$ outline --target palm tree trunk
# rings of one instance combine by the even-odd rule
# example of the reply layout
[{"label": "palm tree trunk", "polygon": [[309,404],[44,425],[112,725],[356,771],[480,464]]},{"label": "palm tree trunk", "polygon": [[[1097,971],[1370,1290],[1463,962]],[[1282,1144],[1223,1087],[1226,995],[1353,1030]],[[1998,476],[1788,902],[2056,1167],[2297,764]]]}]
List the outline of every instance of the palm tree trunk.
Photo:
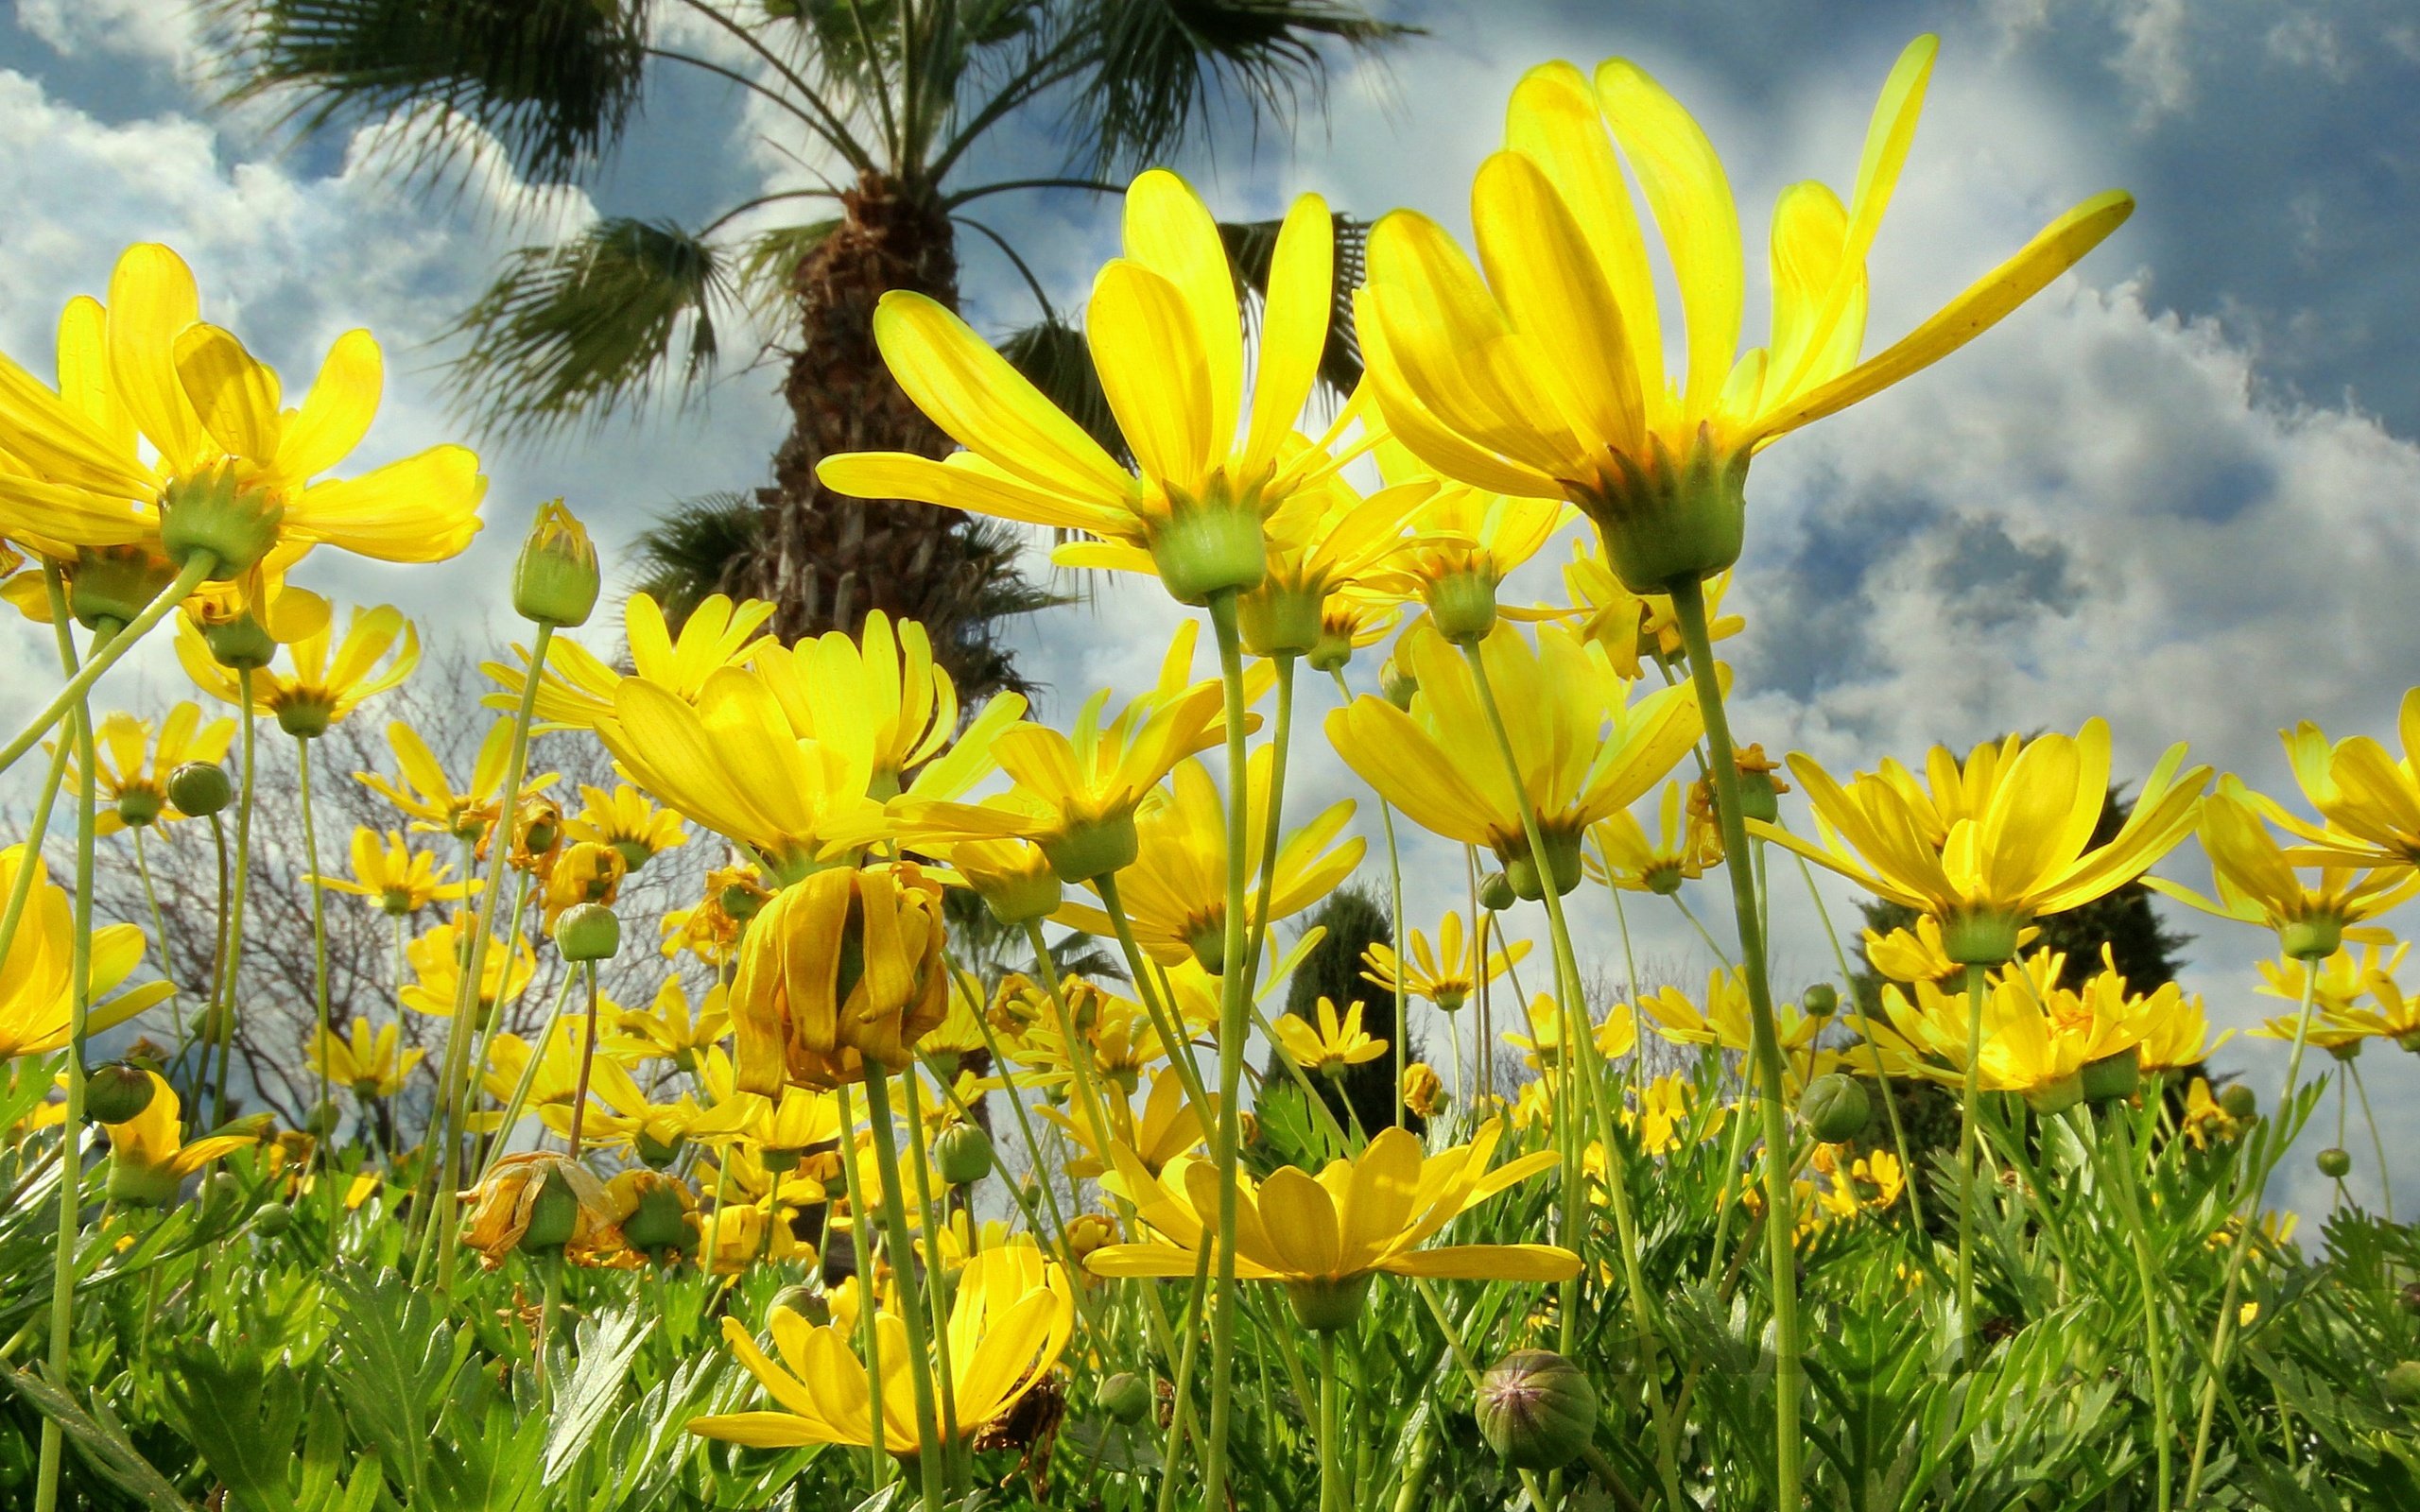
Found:
[{"label": "palm tree trunk", "polygon": [[982,640],[982,626],[969,624],[1004,563],[971,538],[964,516],[918,502],[858,500],[824,490],[813,471],[823,456],[855,450],[907,451],[939,458],[953,443],[912,404],[890,376],[873,339],[873,316],[882,294],[911,289],[956,308],[958,269],[954,232],[944,213],[927,198],[870,173],[844,198],[841,223],[795,269],[792,284],[801,324],[801,344],[791,358],[783,390],[794,415],[793,429],[774,457],[772,486],[758,491],[763,519],[748,588],[779,605],[773,627],[786,640],[836,628],[854,634],[872,609],[925,622],[937,658],[959,679],[961,694],[980,696],[1000,681],[962,649],[970,636]]}]

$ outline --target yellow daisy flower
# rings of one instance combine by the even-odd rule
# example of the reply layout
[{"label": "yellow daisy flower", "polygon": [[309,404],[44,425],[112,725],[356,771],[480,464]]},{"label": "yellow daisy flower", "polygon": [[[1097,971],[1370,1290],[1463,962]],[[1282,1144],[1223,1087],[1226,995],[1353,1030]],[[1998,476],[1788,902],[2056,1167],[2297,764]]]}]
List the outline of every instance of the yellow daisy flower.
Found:
[{"label": "yellow daisy flower", "polygon": [[688,837],[680,816],[653,805],[642,792],[627,783],[618,783],[610,791],[583,783],[579,788],[583,808],[565,818],[563,833],[569,840],[606,844],[620,853],[629,870],[635,870],[657,853],[686,844]]},{"label": "yellow daisy flower", "polygon": [[[121,712],[103,716],[95,730],[95,786],[102,805],[95,818],[95,833],[105,835],[126,829],[182,821],[184,817],[166,798],[166,778],[178,766],[190,762],[216,764],[224,760],[234,732],[234,721],[227,716],[202,723],[198,703],[181,699],[158,725]],[[78,780],[72,754],[64,777],[71,792]]]},{"label": "yellow daisy flower", "polygon": [[[0,1060],[51,1053],[68,1044],[72,1004],[71,954],[74,937],[73,911],[66,891],[49,883],[43,859],[36,853],[25,908],[0,965]],[[163,981],[142,985],[117,997],[111,997],[144,960],[147,945],[139,926],[120,923],[98,926],[91,937],[88,1032],[95,1034],[122,1023],[171,994],[174,987]],[[21,843],[0,850],[0,898],[12,894],[28,856]]]},{"label": "yellow daisy flower", "polygon": [[1609,815],[1590,829],[1588,836],[1597,846],[1597,854],[1582,854],[1582,873],[1589,879],[1618,889],[1668,896],[1677,893],[1685,881],[1696,879],[1722,861],[1722,836],[1712,814],[1685,804],[1680,782],[1666,782],[1659,806],[1659,827],[1654,838],[1627,808]]},{"label": "yellow daisy flower", "polygon": [[1504,950],[1487,954],[1482,971],[1477,950],[1467,951],[1461,914],[1449,912],[1442,920],[1434,948],[1426,936],[1417,928],[1410,931],[1411,967],[1407,971],[1402,957],[1385,942],[1374,942],[1363,954],[1363,978],[1392,994],[1398,991],[1428,1002],[1448,1014],[1460,1010],[1482,980],[1493,982],[1527,956],[1533,945],[1530,939],[1512,940]]},{"label": "yellow daisy flower", "polygon": [[418,1048],[402,1048],[399,1044],[400,1026],[392,1022],[373,1028],[367,1020],[357,1017],[349,1022],[346,1036],[338,1037],[316,1027],[305,1048],[306,1063],[332,1084],[348,1088],[363,1098],[388,1097],[399,1092],[426,1052]]},{"label": "yellow daisy flower", "polygon": [[[727,666],[746,666],[775,640],[756,633],[774,612],[774,604],[751,598],[735,605],[727,595],[714,594],[701,601],[674,635],[654,597],[639,592],[629,596],[624,609],[625,643],[632,670],[628,676],[643,679],[684,699],[694,700],[711,674]],[[592,729],[614,713],[615,691],[626,676],[573,641],[560,638],[552,642],[533,710],[540,730]],[[505,690],[483,700],[491,707],[515,711],[525,685],[528,649],[516,644],[513,647],[523,665],[485,662],[481,669]]]},{"label": "yellow daisy flower", "polygon": [[351,843],[353,878],[310,873],[304,880],[326,889],[371,899],[389,916],[406,917],[438,902],[454,902],[475,895],[484,884],[478,879],[449,880],[453,868],[431,852],[413,850],[401,831],[389,830],[384,835],[367,826],[356,828]]},{"label": "yellow daisy flower", "polygon": [[[418,665],[420,650],[416,630],[396,609],[383,606],[351,612],[345,632],[332,653],[327,626],[285,647],[290,670],[282,673],[270,665],[252,673],[251,705],[254,714],[274,716],[283,730],[301,738],[317,738],[369,698],[401,684]],[[190,621],[180,619],[176,638],[179,659],[199,688],[226,703],[242,705],[239,674],[218,662]]]},{"label": "yellow daisy flower", "polygon": [[[398,776],[391,779],[371,772],[354,772],[354,779],[413,818],[412,830],[448,834],[459,841],[480,841],[496,817],[511,741],[511,722],[498,719],[489,730],[478,747],[468,784],[457,788],[423,739],[406,721],[396,720],[388,725],[388,741],[396,760]],[[558,780],[552,773],[526,778],[524,794],[539,793]]]},{"label": "yellow daisy flower", "polygon": [[[406,958],[415,979],[399,989],[398,997],[403,1005],[435,1017],[452,1017],[470,944],[469,925],[445,921],[430,928],[406,945]],[[535,956],[526,939],[515,936],[509,952],[493,938],[483,954],[477,1015],[482,1022],[499,1001],[523,993],[535,971]]]},{"label": "yellow daisy flower", "polygon": [[188,1143],[182,1139],[180,1098],[169,1083],[156,1073],[145,1072],[152,1086],[152,1098],[132,1120],[102,1125],[110,1143],[106,1194],[111,1201],[144,1206],[158,1206],[172,1202],[184,1179],[233,1151],[258,1143],[251,1134],[213,1135]]},{"label": "yellow daisy flower", "polygon": [[2298,958],[2320,959],[2335,954],[2347,927],[2388,911],[2420,892],[2420,872],[2400,859],[2360,859],[2359,853],[2322,850],[2316,885],[2306,882],[2297,870],[2295,856],[2278,844],[2267,826],[2289,818],[2281,807],[2230,775],[2201,807],[2197,834],[2213,871],[2215,900],[2157,876],[2144,879],[2150,886],[2203,911],[2277,930],[2283,951]]},{"label": "yellow daisy flower", "polygon": [[1387,1052],[1389,1041],[1369,1037],[1362,1029],[1363,1005],[1357,1001],[1351,1003],[1340,1017],[1334,1002],[1323,994],[1317,1001],[1316,1020],[1291,1014],[1277,1017],[1272,1025],[1278,1042],[1303,1071],[1339,1076],[1352,1066],[1378,1058]]}]

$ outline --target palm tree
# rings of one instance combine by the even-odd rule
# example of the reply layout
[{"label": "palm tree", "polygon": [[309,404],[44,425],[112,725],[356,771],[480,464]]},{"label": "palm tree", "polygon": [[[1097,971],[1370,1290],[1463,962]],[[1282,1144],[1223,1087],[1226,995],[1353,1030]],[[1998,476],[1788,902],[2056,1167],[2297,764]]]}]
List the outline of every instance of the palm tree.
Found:
[{"label": "palm tree", "polygon": [[[962,690],[978,694],[1015,680],[991,632],[993,615],[1049,601],[1016,576],[1014,541],[924,504],[854,500],[825,493],[813,468],[833,452],[880,448],[942,455],[949,444],[891,382],[872,339],[872,312],[883,293],[908,288],[958,305],[962,232],[994,244],[1040,304],[1040,320],[1000,343],[1024,370],[1114,440],[1081,343],[1014,246],[976,214],[991,197],[1015,193],[1116,194],[1127,172],[1205,136],[1215,117],[1261,128],[1321,106],[1329,52],[1372,50],[1407,33],[1351,0],[221,0],[240,21],[234,97],[279,97],[305,130],[378,122],[409,126],[405,181],[429,192],[477,153],[499,149],[527,180],[574,183],[594,176],[631,129],[651,70],[699,70],[778,113],[794,138],[780,145],[818,181],[768,190],[696,226],[618,215],[510,253],[490,289],[458,322],[463,348],[448,377],[452,398],[499,439],[556,437],[672,394],[694,400],[721,364],[724,331],[754,322],[786,334],[791,430],[752,502],[728,494],[681,507],[644,544],[656,584],[689,601],[721,588],[772,597],[783,635],[856,628],[870,609],[923,620]],[[1029,176],[966,183],[970,153],[1012,124],[1041,114],[1065,158]],[[1267,263],[1268,226],[1230,227],[1249,298]],[[1331,343],[1329,377],[1349,384],[1358,366],[1348,326]],[[683,47],[700,30],[715,38],[717,57]]]}]

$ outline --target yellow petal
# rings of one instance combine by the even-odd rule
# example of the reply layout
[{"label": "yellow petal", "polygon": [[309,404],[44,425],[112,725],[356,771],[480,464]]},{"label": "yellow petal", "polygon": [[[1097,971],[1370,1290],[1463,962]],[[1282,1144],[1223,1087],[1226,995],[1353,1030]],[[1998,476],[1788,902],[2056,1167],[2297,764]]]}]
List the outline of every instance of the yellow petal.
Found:
[{"label": "yellow petal", "polygon": [[120,396],[140,428],[159,450],[164,471],[185,472],[212,452],[209,438],[187,398],[177,372],[173,348],[179,335],[199,318],[199,295],[190,270],[172,249],[157,244],[137,244],[122,254],[112,272],[106,307],[106,336],[112,371]]},{"label": "yellow petal", "polygon": [[1128,511],[1032,485],[967,452],[942,462],[906,453],[851,453],[826,457],[817,467],[817,476],[828,488],[856,497],[913,499],[974,513],[1062,529],[1080,529],[1105,533],[1132,530],[1132,517]]},{"label": "yellow petal", "polygon": [[1141,470],[1171,490],[1200,497],[1211,468],[1223,456],[1228,440],[1215,432],[1216,374],[1189,318],[1184,292],[1167,279],[1137,264],[1114,259],[1098,274],[1086,316],[1086,336],[1106,400]]},{"label": "yellow petal", "polygon": [[298,535],[378,559],[398,562],[432,562],[451,558],[466,548],[480,527],[478,510],[488,485],[475,454],[458,445],[439,445],[352,478],[312,484],[289,508],[285,524]]},{"label": "yellow petal", "polygon": [[1518,1244],[1512,1245],[1443,1246],[1397,1255],[1379,1267],[1393,1274],[1436,1279],[1487,1280],[1554,1282],[1576,1278],[1582,1266],[1579,1256],[1568,1250],[1547,1245]]},{"label": "yellow petal", "polygon": [[1261,1184],[1258,1196],[1260,1217],[1280,1268],[1296,1277],[1318,1278],[1340,1274],[1347,1264],[1338,1214],[1325,1188],[1297,1167],[1282,1166]]},{"label": "yellow petal", "polygon": [[[1204,383],[1201,426],[1209,446],[1220,456],[1235,443],[1242,398],[1243,358],[1236,288],[1217,224],[1197,194],[1182,179],[1163,168],[1143,172],[1131,183],[1124,206],[1123,230],[1127,259],[1165,280],[1177,296]],[[1293,413],[1284,417],[1290,431]]]},{"label": "yellow petal", "polygon": [[1638,377],[1633,366],[1622,317],[1576,222],[1542,171],[1523,154],[1501,151],[1483,163],[1473,190],[1473,216],[1480,253],[1492,286],[1516,329],[1536,344],[1543,359],[1534,369],[1584,439],[1627,453],[1640,449],[1645,422]]},{"label": "yellow petal", "polygon": [[266,463],[275,455],[283,393],[275,372],[252,358],[233,335],[213,324],[197,322],[179,334],[174,345],[177,371],[189,404],[216,445],[230,455]]},{"label": "yellow petal", "polygon": [[341,462],[361,442],[377,410],[383,388],[383,357],[378,344],[367,330],[356,330],[345,334],[332,346],[300,408],[285,423],[276,458],[277,470],[291,482],[303,482]]},{"label": "yellow petal", "polygon": [[1272,257],[1263,310],[1248,436],[1241,469],[1250,477],[1273,465],[1317,382],[1334,301],[1334,221],[1324,201],[1315,195],[1303,195],[1293,202],[1280,229]]}]

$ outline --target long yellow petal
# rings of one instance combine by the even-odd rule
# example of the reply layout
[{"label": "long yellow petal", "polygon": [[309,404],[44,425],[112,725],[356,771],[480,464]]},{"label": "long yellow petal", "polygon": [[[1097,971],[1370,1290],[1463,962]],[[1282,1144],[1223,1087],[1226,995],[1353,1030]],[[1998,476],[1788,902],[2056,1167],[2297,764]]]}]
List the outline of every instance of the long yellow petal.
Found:
[{"label": "long yellow petal", "polygon": [[1308,193],[1296,198],[1280,228],[1271,262],[1267,295],[1261,316],[1259,350],[1242,471],[1251,477],[1275,463],[1281,444],[1288,438],[1317,381],[1334,300],[1334,221],[1323,199]]},{"label": "long yellow petal", "polygon": [[1553,1282],[1577,1277],[1582,1265],[1578,1254],[1547,1245],[1516,1244],[1441,1246],[1392,1257],[1378,1268],[1398,1275],[1437,1279],[1517,1280]]},{"label": "long yellow petal", "polygon": [[227,454],[265,464],[275,454],[283,392],[275,372],[254,359],[231,332],[205,322],[196,322],[180,333],[173,346],[178,376],[187,399],[213,441]]},{"label": "long yellow petal", "polygon": [[1218,375],[1191,318],[1184,290],[1152,270],[1123,259],[1107,263],[1097,277],[1086,313],[1086,336],[1104,396],[1141,471],[1171,490],[1199,498],[1213,466],[1222,459],[1233,437],[1215,434]]},{"label": "long yellow petal", "polygon": [[1124,205],[1123,231],[1127,258],[1165,280],[1177,295],[1206,380],[1202,422],[1210,445],[1220,456],[1235,444],[1243,394],[1243,352],[1236,285],[1217,223],[1198,195],[1179,176],[1161,168],[1140,174],[1130,185]]},{"label": "long yellow petal", "polygon": [[341,462],[360,443],[376,413],[383,390],[383,356],[377,342],[367,330],[354,330],[340,336],[329,351],[310,388],[280,437],[276,468],[288,481],[302,483]]},{"label": "long yellow petal", "polygon": [[120,396],[140,428],[160,451],[164,468],[172,472],[186,471],[212,451],[207,433],[187,399],[175,367],[174,347],[179,335],[199,318],[199,294],[190,269],[175,252],[163,245],[146,243],[128,248],[112,270],[106,308],[106,335],[112,371]]},{"label": "long yellow petal", "polygon": [[1630,453],[1640,449],[1645,422],[1638,377],[1633,364],[1622,316],[1577,223],[1545,174],[1525,155],[1501,151],[1483,163],[1473,188],[1473,220],[1489,283],[1517,330],[1537,347],[1543,360],[1534,369],[1541,385],[1555,393],[1566,417],[1590,443]]},{"label": "long yellow petal", "polygon": [[489,483],[475,454],[458,445],[438,445],[352,478],[328,480],[312,485],[289,507],[285,525],[297,535],[378,559],[398,562],[435,562],[459,555],[482,526],[477,514]]}]

